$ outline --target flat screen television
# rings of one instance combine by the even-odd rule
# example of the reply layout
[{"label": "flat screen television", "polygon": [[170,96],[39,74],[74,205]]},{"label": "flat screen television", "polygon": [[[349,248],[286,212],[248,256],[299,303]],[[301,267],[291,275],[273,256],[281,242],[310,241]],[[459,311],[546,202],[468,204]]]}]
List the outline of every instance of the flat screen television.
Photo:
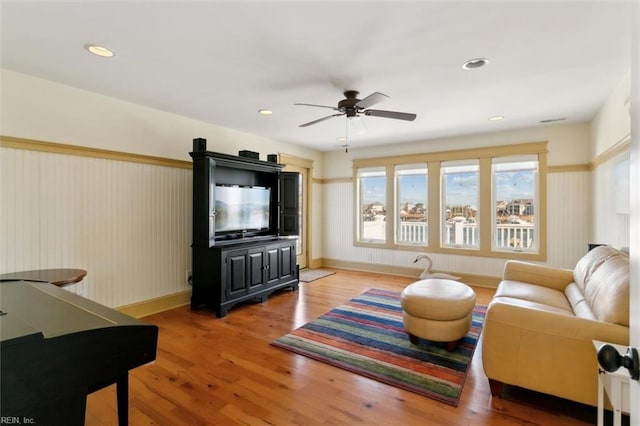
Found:
[{"label": "flat screen television", "polygon": [[252,186],[224,185],[215,185],[215,233],[221,235],[237,232],[242,232],[268,230],[270,222],[270,209],[271,189],[266,187]]}]

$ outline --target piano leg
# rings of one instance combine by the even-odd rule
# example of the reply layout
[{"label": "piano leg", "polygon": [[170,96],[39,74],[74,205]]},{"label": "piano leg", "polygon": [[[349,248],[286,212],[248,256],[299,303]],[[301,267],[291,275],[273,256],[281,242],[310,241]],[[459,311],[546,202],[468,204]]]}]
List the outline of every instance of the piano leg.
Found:
[{"label": "piano leg", "polygon": [[128,426],[128,371],[127,371],[118,377],[117,382],[117,399],[118,421],[119,426]]}]

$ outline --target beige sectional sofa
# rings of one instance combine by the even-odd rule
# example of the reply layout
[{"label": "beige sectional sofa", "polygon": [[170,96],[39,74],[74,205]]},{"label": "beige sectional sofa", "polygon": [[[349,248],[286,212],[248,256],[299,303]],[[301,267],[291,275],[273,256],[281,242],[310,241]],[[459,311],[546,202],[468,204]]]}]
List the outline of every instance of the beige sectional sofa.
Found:
[{"label": "beige sectional sofa", "polygon": [[516,261],[508,261],[505,265],[503,278],[488,309],[482,333],[482,362],[494,396],[500,395],[505,383],[591,405],[597,405],[597,359],[592,339],[626,345],[629,341],[629,262],[627,254],[607,246],[600,246],[588,252],[577,264],[574,270],[560,269]]}]

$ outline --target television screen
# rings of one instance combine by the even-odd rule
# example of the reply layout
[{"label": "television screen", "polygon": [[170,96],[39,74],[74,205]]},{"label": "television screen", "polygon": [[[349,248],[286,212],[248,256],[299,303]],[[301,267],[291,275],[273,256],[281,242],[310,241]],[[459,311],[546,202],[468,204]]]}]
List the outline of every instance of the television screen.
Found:
[{"label": "television screen", "polygon": [[270,188],[261,187],[233,186],[216,185],[215,190],[215,201],[216,205],[215,226],[216,232],[240,231],[249,230],[269,229],[270,196]]}]

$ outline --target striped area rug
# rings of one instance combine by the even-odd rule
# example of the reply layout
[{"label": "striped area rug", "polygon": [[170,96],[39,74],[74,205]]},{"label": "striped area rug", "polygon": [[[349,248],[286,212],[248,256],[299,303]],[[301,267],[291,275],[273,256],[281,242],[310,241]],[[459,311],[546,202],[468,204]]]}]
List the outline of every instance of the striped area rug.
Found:
[{"label": "striped area rug", "polygon": [[426,396],[453,406],[457,406],[486,313],[486,306],[477,306],[474,310],[472,328],[453,352],[448,352],[442,343],[430,342],[421,339],[418,346],[411,344],[403,327],[399,293],[381,289],[370,289],[361,295],[334,309],[315,320],[272,342],[273,345],[388,384]]}]

